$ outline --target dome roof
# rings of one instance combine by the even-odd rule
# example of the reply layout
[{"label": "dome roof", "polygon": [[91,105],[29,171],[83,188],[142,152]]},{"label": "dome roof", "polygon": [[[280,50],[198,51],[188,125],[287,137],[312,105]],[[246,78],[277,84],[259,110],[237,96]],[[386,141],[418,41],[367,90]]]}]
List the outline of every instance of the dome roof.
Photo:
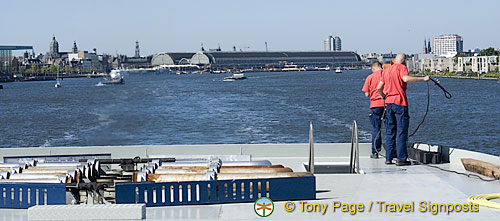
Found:
[{"label": "dome roof", "polygon": [[58,47],[58,43],[54,35],[53,38],[50,44],[50,46],[51,48],[56,47]]}]

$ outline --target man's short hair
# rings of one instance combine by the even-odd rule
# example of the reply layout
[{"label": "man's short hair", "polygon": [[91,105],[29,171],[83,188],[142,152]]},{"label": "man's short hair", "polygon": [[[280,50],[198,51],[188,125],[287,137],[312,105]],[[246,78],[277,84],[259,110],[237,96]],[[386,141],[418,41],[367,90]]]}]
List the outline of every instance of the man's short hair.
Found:
[{"label": "man's short hair", "polygon": [[376,61],[372,63],[371,67],[377,67],[382,68],[382,64],[378,61]]}]

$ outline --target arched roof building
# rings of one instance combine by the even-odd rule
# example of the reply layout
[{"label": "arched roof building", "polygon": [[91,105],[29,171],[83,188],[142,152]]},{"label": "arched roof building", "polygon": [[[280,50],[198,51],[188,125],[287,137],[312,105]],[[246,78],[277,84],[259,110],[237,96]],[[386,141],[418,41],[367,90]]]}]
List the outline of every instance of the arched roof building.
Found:
[{"label": "arched roof building", "polygon": [[151,65],[155,66],[165,61],[166,62],[176,64],[210,65],[211,69],[238,68],[261,68],[275,66],[279,66],[288,63],[292,63],[299,66],[323,66],[340,67],[363,65],[359,55],[354,52],[332,52],[328,51],[310,52],[290,52],[286,51],[280,52],[234,52],[212,51],[200,51],[196,53],[164,53],[153,56],[154,63]]},{"label": "arched roof building", "polygon": [[166,53],[161,53],[153,55],[151,62],[152,67],[153,66],[168,65],[174,65],[174,62],[170,55]]}]

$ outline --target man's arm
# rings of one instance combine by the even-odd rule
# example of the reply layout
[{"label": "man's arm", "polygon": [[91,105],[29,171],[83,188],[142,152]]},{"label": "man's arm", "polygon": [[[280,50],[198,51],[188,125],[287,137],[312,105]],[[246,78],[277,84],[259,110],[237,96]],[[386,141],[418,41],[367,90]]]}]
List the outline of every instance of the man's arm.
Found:
[{"label": "man's arm", "polygon": [[414,83],[422,81],[429,81],[429,76],[421,77],[417,77],[406,75],[402,77],[402,80],[407,83]]},{"label": "man's arm", "polygon": [[364,84],[362,90],[367,98],[368,97],[370,96],[370,86],[371,78],[369,75],[366,79]]},{"label": "man's arm", "polygon": [[382,99],[384,99],[385,101],[386,96],[383,92],[384,87],[385,83],[381,81],[377,86],[377,90],[380,95],[381,95]]}]

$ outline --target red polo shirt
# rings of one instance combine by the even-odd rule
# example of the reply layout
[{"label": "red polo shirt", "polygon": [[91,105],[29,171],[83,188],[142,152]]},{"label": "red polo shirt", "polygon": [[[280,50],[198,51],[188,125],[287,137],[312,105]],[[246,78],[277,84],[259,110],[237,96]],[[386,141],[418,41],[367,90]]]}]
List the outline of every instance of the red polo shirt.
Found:
[{"label": "red polo shirt", "polygon": [[383,71],[379,70],[369,75],[366,79],[364,85],[362,89],[363,92],[368,92],[370,95],[370,108],[380,107],[384,107],[384,102],[380,95],[377,91],[377,86],[381,79]]},{"label": "red polo shirt", "polygon": [[406,95],[407,83],[402,80],[402,76],[408,75],[408,71],[405,65],[399,64],[394,64],[384,71],[382,75],[381,82],[385,82],[384,89],[384,93],[386,94],[386,98],[385,103],[388,104],[394,104],[402,106],[408,106],[407,97]]}]

